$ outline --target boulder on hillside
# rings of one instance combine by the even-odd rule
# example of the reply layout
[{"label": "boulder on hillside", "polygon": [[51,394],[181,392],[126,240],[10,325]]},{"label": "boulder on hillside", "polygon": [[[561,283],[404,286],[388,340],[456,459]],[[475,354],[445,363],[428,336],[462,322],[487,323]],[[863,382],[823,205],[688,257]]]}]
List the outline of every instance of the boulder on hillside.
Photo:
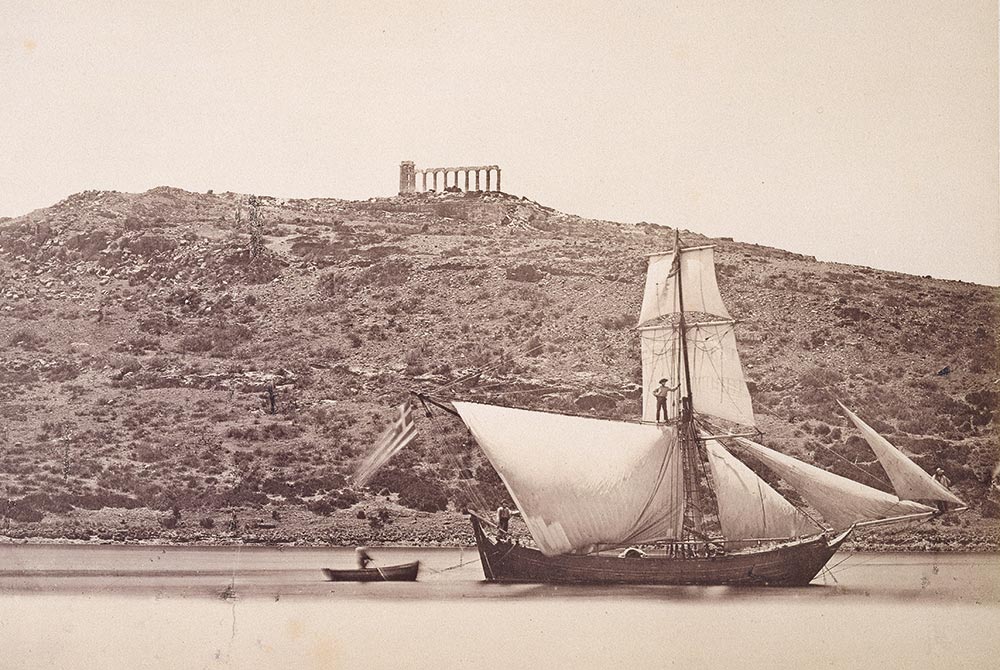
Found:
[{"label": "boulder on hillside", "polygon": [[607,412],[613,411],[618,402],[619,398],[604,394],[593,392],[587,392],[577,397],[573,403],[581,410],[593,410]]},{"label": "boulder on hillside", "polygon": [[528,282],[538,282],[545,278],[545,274],[532,264],[522,264],[506,270],[506,278],[513,281]]}]

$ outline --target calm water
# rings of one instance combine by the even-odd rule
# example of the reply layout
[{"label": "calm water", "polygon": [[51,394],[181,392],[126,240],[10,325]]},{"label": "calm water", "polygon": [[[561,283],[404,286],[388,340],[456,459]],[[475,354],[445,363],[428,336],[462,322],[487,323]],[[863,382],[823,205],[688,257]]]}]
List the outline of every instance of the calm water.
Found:
[{"label": "calm water", "polygon": [[336,584],[323,581],[320,567],[352,567],[352,550],[303,548],[186,548],[30,545],[0,545],[0,668],[469,668],[481,664],[511,668],[726,668],[934,668],[993,667],[1000,654],[1000,555],[842,554],[831,560],[832,573],[809,587],[789,589],[740,589],[725,587],[572,587],[485,584],[475,550],[392,548],[371,551],[380,564],[422,560],[420,580],[415,583]]}]

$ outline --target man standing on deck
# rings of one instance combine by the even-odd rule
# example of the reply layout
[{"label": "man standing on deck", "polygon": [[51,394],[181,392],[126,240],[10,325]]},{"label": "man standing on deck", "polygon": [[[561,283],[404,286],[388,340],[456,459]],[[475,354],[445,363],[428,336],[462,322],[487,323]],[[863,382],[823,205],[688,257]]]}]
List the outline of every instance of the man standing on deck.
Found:
[{"label": "man standing on deck", "polygon": [[[945,474],[942,468],[938,467],[932,478],[946,488],[949,488],[951,483],[949,478]],[[946,512],[948,503],[944,501],[938,501],[937,504],[939,512]]]},{"label": "man standing on deck", "polygon": [[[680,385],[668,387],[669,380],[666,378],[659,380],[659,386],[654,390],[653,394],[656,398],[656,422],[666,421],[669,418],[667,400],[670,393],[678,390]],[[661,420],[661,410],[663,418]]]},{"label": "man standing on deck", "polygon": [[497,511],[497,519],[498,539],[506,539],[509,535],[509,521],[512,516],[520,514],[520,512],[516,510],[512,512],[507,506],[502,504]]}]

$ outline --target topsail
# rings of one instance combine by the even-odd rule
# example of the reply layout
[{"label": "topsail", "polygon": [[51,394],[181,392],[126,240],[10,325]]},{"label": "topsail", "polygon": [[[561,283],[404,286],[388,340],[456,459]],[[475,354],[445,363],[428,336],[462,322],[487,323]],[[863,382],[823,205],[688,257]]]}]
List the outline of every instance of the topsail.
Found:
[{"label": "topsail", "polygon": [[[689,324],[686,342],[692,370],[690,375],[693,410],[746,426],[755,425],[751,399],[737,350],[733,321]],[[652,393],[661,378],[670,379],[672,385],[681,385],[674,397],[679,398],[687,393],[687,378],[683,373],[682,341],[677,332],[678,325],[640,329],[642,356],[644,396],[643,405],[643,421],[656,421],[656,400]],[[673,409],[670,417],[676,416],[677,410]]]},{"label": "topsail", "polygon": [[[657,421],[656,400],[652,393],[661,379],[668,378],[670,386],[681,385],[668,402],[670,419],[678,417],[681,397],[691,397],[694,411],[746,426],[755,426],[751,400],[737,350],[734,326],[718,289],[714,261],[714,247],[706,246],[649,256],[639,330],[641,338],[643,378],[643,421]],[[703,317],[686,321],[664,318],[681,313],[682,301],[684,313],[715,316],[707,322]],[[689,368],[685,375],[685,359]]]},{"label": "topsail", "polygon": [[714,261],[714,246],[681,249],[680,262],[675,264],[675,252],[670,252],[649,256],[646,281],[639,321],[639,325],[646,325],[660,318],[680,311],[680,294],[676,289],[677,283],[674,278],[678,269],[684,274],[683,297],[685,311],[706,313],[726,319],[730,316],[723,302],[717,283]]}]

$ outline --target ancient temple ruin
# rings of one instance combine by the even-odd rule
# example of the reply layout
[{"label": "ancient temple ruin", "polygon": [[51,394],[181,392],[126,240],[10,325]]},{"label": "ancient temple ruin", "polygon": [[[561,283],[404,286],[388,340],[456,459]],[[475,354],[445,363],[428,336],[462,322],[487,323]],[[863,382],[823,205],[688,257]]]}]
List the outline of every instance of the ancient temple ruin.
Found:
[{"label": "ancient temple ruin", "polygon": [[[501,170],[497,165],[428,168],[418,169],[413,161],[402,161],[400,165],[400,182],[399,191],[401,195],[419,192],[449,190],[458,191],[501,191]],[[420,178],[419,189],[417,182],[418,174]],[[492,179],[495,172],[495,185]],[[460,174],[462,178],[460,185]]]}]

